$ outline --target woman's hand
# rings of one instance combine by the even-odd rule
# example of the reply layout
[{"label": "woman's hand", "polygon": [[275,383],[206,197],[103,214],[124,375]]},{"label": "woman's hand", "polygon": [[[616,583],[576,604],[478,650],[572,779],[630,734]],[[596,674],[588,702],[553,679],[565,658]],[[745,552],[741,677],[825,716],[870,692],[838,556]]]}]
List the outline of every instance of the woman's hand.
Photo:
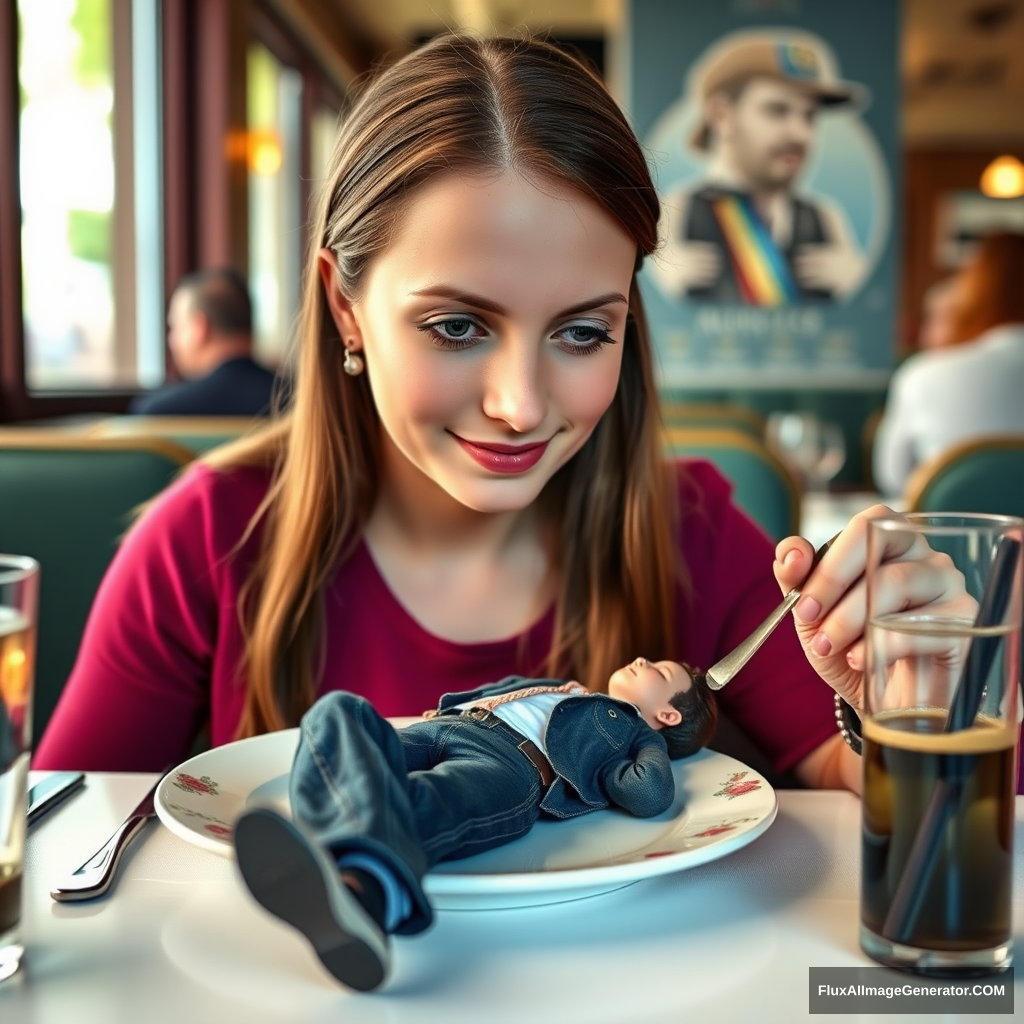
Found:
[{"label": "woman's hand", "polygon": [[[885,505],[876,505],[853,517],[810,576],[794,609],[797,633],[808,660],[822,678],[857,710],[864,705],[866,602],[865,578],[868,524],[871,520],[896,514]],[[973,618],[978,605],[965,591],[963,578],[946,555],[933,551],[922,539],[889,533],[879,572],[884,574],[884,584],[877,589],[875,614],[916,610]],[[815,551],[807,540],[792,536],[777,544],[774,572],[783,594],[802,584],[808,574]],[[898,655],[926,654],[927,638],[908,638],[908,644],[920,644],[923,650],[902,650]]]}]

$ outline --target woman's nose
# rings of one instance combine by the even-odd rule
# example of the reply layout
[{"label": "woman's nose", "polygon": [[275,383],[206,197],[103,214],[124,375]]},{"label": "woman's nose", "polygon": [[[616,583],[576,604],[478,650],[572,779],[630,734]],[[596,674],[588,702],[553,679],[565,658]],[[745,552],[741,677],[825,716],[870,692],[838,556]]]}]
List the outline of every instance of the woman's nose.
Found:
[{"label": "woman's nose", "polygon": [[489,418],[506,422],[516,433],[527,434],[537,429],[546,419],[548,405],[540,359],[536,350],[530,351],[526,345],[511,343],[495,354],[488,369],[483,399],[483,411]]}]

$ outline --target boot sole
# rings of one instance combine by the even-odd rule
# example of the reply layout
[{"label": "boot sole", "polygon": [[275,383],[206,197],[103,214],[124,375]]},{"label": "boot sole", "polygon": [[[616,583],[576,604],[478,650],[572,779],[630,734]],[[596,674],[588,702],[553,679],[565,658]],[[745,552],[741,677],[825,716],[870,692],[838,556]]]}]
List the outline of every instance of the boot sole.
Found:
[{"label": "boot sole", "polygon": [[386,938],[362,906],[337,877],[337,870],[317,854],[310,841],[289,821],[271,810],[258,809],[246,813],[236,823],[234,836],[237,861],[243,878],[251,893],[265,909],[303,934],[329,972],[346,986],[359,991],[370,991],[380,986],[387,976],[389,955]]}]

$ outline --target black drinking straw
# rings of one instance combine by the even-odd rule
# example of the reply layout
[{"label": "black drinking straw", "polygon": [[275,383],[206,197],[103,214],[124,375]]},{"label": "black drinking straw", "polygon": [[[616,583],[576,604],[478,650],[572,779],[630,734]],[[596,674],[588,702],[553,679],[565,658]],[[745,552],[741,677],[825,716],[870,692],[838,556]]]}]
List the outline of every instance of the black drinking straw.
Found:
[{"label": "black drinking straw", "polygon": [[[940,854],[940,847],[948,822],[961,800],[964,780],[970,763],[963,757],[952,763],[958,767],[951,775],[938,781],[918,829],[882,929],[883,937],[896,943],[909,944],[932,876]],[[943,731],[949,733],[971,727],[979,710],[986,681],[1002,640],[1002,635],[974,636],[961,675],[956,687]],[[1009,602],[1020,549],[1019,541],[1005,536],[1000,543],[991,567],[974,626],[978,628],[990,628],[1003,622]]]}]

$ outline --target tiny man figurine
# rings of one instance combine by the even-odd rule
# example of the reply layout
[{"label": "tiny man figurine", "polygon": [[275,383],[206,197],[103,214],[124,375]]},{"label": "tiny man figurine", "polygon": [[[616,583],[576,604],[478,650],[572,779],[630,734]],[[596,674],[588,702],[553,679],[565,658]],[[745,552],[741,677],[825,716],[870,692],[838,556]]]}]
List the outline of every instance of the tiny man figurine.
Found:
[{"label": "tiny man figurine", "polygon": [[349,987],[364,991],[379,987],[387,977],[390,961],[388,934],[416,934],[431,925],[434,913],[420,883],[437,862],[472,856],[525,835],[540,816],[563,819],[614,806],[642,818],[665,812],[675,797],[670,759],[694,754],[712,737],[717,715],[715,700],[701,678],[681,664],[639,658],[611,674],[607,694],[589,693],[579,683],[511,677],[473,691],[444,695],[437,710],[396,731],[365,699],[343,691],[326,694],[304,715],[289,787],[294,823],[268,807],[245,812],[235,826],[236,855],[245,884],[266,909],[304,933],[328,971]]}]

